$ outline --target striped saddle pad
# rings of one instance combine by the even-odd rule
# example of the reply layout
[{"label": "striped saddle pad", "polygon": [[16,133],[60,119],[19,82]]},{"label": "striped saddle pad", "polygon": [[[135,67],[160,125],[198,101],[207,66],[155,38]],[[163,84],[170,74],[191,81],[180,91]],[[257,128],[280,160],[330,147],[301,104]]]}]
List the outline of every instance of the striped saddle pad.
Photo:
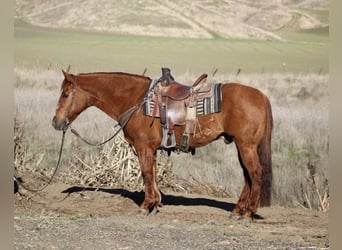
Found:
[{"label": "striped saddle pad", "polygon": [[[217,84],[213,84],[212,87],[212,91],[213,95],[209,97],[207,97],[201,98],[201,95],[197,98],[196,113],[198,116],[211,114],[221,112],[222,93],[221,91],[222,85],[223,84],[219,83]],[[146,100],[144,104],[144,115],[151,116],[153,115],[153,111],[155,106],[155,103],[152,97]]]}]

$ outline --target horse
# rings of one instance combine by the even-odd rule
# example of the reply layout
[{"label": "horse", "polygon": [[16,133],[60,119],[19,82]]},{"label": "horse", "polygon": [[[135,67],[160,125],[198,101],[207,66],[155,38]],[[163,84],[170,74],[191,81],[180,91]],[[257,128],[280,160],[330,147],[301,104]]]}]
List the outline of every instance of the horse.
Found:
[{"label": "horse", "polygon": [[[63,71],[64,79],[61,85],[61,90],[52,124],[56,130],[67,130],[69,126],[78,116],[82,112],[89,107],[95,106],[115,120],[120,124],[126,141],[134,148],[138,158],[145,187],[145,195],[138,212],[144,215],[157,213],[162,197],[157,182],[157,169],[156,158],[158,150],[162,150],[161,145],[162,135],[160,119],[144,115],[142,111],[142,104],[149,90],[152,79],[146,76],[120,72],[100,72],[73,74]],[[236,205],[230,215],[242,219],[254,220],[258,207],[271,206],[272,174],[271,137],[273,122],[270,100],[258,89],[238,83],[224,83],[221,88],[222,102],[221,112],[198,117],[198,123],[201,130],[190,137],[189,146],[193,148],[202,147],[222,137],[227,144],[234,142],[238,152],[238,159],[243,171],[244,179],[244,186]],[[175,149],[179,147],[179,142],[185,126],[175,126],[174,130],[177,143]]]}]

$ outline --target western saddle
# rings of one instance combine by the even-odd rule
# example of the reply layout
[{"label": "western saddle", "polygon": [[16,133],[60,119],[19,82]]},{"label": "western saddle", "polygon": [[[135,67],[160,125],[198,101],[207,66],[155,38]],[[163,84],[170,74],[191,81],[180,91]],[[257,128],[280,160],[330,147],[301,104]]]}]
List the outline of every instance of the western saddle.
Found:
[{"label": "western saddle", "polygon": [[162,68],[162,76],[155,84],[152,89],[152,98],[155,103],[152,114],[153,117],[160,117],[162,128],[162,137],[161,146],[167,149],[176,147],[176,141],[174,131],[174,125],[186,125],[182,135],[180,145],[180,151],[189,152],[189,145],[190,135],[194,134],[196,127],[197,117],[196,110],[197,100],[212,96],[212,84],[207,84],[206,82],[207,74],[203,74],[196,80],[192,86],[184,85],[175,81],[170,72],[170,69],[166,68]]}]

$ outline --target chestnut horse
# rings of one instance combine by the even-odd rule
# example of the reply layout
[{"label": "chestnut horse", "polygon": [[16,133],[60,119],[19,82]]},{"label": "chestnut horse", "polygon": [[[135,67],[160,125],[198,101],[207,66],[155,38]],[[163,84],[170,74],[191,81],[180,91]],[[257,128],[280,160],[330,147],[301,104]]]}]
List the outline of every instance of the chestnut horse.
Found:
[{"label": "chestnut horse", "polygon": [[[61,88],[61,93],[52,122],[53,127],[58,130],[66,130],[81,112],[91,106],[95,106],[121,124],[125,138],[129,144],[133,146],[137,154],[145,186],[145,196],[139,211],[144,214],[155,213],[161,203],[161,196],[156,179],[156,160],[157,150],[161,150],[161,144],[162,136],[160,119],[144,115],[141,107],[145,97],[149,91],[151,79],[144,76],[118,72],[110,73],[85,73],[74,75],[63,71],[64,77]],[[272,174],[271,147],[271,133],[273,125],[271,106],[268,98],[257,89],[239,84],[233,83],[222,84],[222,103],[221,112],[204,116],[198,116],[200,131],[191,136],[189,144],[191,148],[203,146],[224,136],[226,144],[234,141],[237,148],[239,160],[244,173],[244,186],[239,199],[232,213],[239,218],[246,218],[250,220],[257,211],[258,206],[270,206],[271,200]],[[174,130],[178,148],[184,126],[175,126]]]}]

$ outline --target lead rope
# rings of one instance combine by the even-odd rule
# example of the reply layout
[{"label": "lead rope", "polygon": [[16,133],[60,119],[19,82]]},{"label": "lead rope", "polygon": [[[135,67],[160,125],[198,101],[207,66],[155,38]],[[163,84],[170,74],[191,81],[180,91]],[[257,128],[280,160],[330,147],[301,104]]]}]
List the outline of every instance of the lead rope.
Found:
[{"label": "lead rope", "polygon": [[[52,181],[59,167],[62,154],[62,151],[64,143],[65,134],[67,130],[67,128],[65,129],[63,129],[62,139],[60,148],[58,160],[54,171],[49,181],[42,187],[38,189],[34,189],[30,188],[23,184],[23,183],[19,178],[18,179],[14,173],[14,179],[18,184],[18,185],[23,187],[25,189],[32,192],[38,192],[44,190]],[[73,85],[72,100],[69,106],[68,107],[68,114],[69,114],[72,104],[73,104],[76,90],[75,86]],[[76,75],[75,77],[75,84],[76,86]],[[68,120],[68,116],[67,114],[67,118]]]},{"label": "lead rope", "polygon": [[52,181],[60,165],[61,155],[62,157],[62,151],[64,143],[64,141],[66,130],[63,130],[62,138],[61,142],[61,146],[60,147],[58,160],[54,171],[51,177],[47,183],[42,187],[37,189],[30,188],[25,185],[22,181],[17,178],[15,174],[14,173],[14,178],[18,185],[31,192],[38,192],[44,190]]}]

